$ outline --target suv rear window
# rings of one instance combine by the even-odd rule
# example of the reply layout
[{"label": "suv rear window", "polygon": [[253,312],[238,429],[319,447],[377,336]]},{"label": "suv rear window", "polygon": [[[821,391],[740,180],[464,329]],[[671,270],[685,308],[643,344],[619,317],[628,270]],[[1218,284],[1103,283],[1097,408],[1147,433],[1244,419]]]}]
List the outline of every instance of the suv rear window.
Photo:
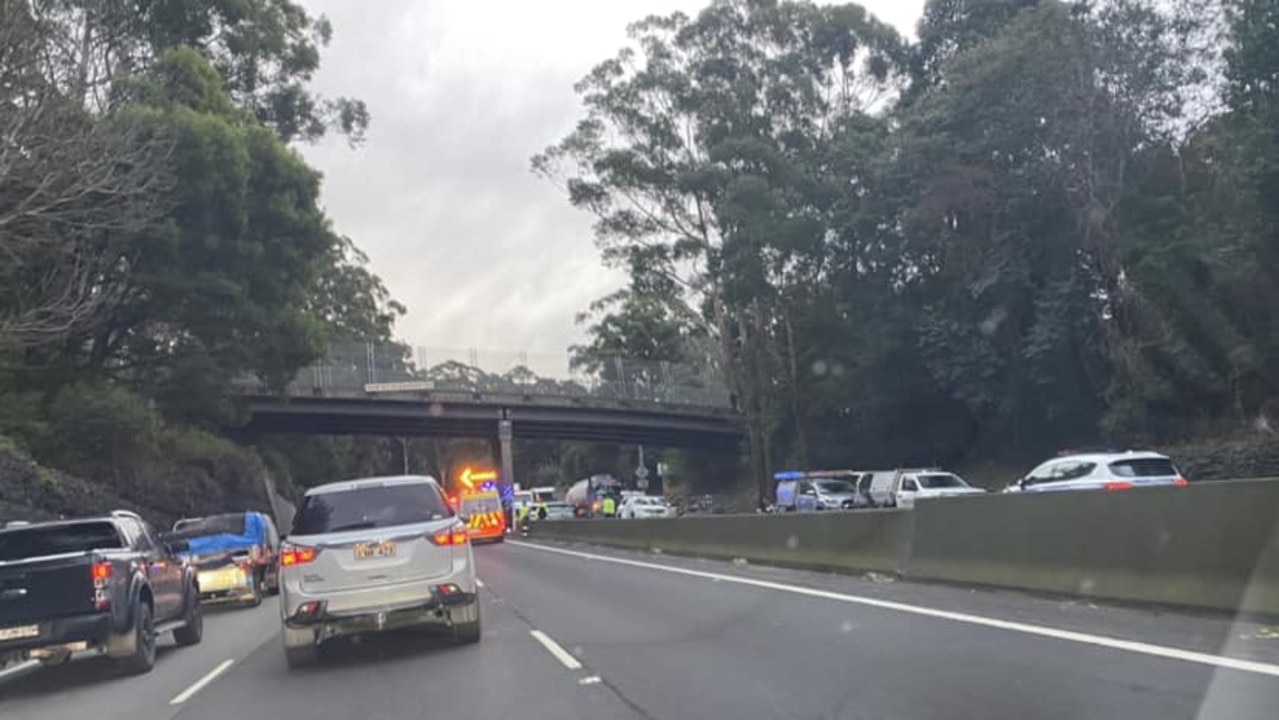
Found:
[{"label": "suv rear window", "polygon": [[305,498],[294,522],[293,533],[303,535],[413,524],[447,518],[454,515],[439,491],[433,485],[422,483],[360,487],[356,489],[310,495]]},{"label": "suv rear window", "polygon": [[1123,460],[1110,463],[1109,467],[1116,477],[1170,477],[1178,474],[1171,461],[1165,458],[1146,458],[1142,459]]},{"label": "suv rear window", "polygon": [[89,522],[48,527],[34,527],[0,532],[0,561],[12,561],[28,558],[105,549],[119,549],[124,547],[119,532],[111,522]]}]

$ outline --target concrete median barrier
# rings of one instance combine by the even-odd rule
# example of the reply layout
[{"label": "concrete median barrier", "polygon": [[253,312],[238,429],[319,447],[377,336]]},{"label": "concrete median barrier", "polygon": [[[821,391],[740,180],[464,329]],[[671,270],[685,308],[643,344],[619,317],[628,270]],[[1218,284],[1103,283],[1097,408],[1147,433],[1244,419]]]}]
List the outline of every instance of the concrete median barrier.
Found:
[{"label": "concrete median barrier", "polygon": [[919,504],[905,576],[922,579],[954,581],[1130,601],[1279,614],[1279,481],[1235,481],[1206,483],[1188,488],[1160,488],[1118,492],[1070,492],[961,498]]},{"label": "concrete median barrier", "polygon": [[715,515],[643,520],[590,520],[549,522],[533,525],[533,537],[591,543],[608,546],[723,559],[743,558],[751,561],[791,567],[851,572],[867,570],[897,572],[909,535],[910,513],[903,511],[883,511],[870,513],[847,513],[760,515]]},{"label": "concrete median barrier", "polygon": [[697,516],[636,521],[604,520],[546,522],[533,525],[532,537],[650,551],[845,572],[881,571],[915,579],[966,583],[1127,601],[1279,615],[1279,480],[1211,482],[1184,488],[978,496],[920,501],[916,510],[774,515]]}]

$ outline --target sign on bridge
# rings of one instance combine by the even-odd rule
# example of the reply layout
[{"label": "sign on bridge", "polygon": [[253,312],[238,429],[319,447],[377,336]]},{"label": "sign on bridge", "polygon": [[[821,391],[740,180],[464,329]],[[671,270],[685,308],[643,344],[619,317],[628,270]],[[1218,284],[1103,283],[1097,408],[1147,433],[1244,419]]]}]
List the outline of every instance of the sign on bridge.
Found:
[{"label": "sign on bridge", "polygon": [[364,385],[364,391],[369,394],[430,391],[435,389],[435,382],[427,381],[396,382],[386,383],[368,383]]}]

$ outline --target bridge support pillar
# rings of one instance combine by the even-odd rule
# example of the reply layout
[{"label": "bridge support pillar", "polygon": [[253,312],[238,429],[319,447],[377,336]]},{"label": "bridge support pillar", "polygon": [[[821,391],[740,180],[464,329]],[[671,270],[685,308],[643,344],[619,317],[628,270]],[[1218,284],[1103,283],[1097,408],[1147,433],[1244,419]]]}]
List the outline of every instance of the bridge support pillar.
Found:
[{"label": "bridge support pillar", "polygon": [[[513,456],[513,433],[511,420],[503,419],[499,421],[499,430],[498,434],[501,469],[501,482],[508,487],[512,486],[515,482]],[[509,506],[506,511],[507,515],[507,526],[511,527],[513,519],[513,510]]]}]

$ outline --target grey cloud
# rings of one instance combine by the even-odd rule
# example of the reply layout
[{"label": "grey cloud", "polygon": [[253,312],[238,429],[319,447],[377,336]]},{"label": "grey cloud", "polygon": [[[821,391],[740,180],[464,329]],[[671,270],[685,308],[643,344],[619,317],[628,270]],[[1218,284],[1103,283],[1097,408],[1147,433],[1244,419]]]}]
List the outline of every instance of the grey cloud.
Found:
[{"label": "grey cloud", "polygon": [[[366,144],[352,151],[339,137],[300,150],[325,173],[324,202],[338,229],[356,239],[396,297],[410,306],[398,332],[411,343],[436,347],[521,349],[562,355],[567,346],[583,338],[573,318],[591,302],[625,282],[620,274],[602,267],[590,233],[590,218],[570,207],[558,189],[528,173],[528,156],[562,136],[581,114],[571,84],[624,43],[626,23],[646,15],[680,9],[692,13],[707,3],[697,0],[549,0],[543,3],[448,0],[365,0],[303,0],[308,9],[330,16],[336,33],[315,83],[324,94],[356,96],[367,101],[374,120]],[[866,5],[904,29],[918,16],[923,0],[877,0]]]}]

